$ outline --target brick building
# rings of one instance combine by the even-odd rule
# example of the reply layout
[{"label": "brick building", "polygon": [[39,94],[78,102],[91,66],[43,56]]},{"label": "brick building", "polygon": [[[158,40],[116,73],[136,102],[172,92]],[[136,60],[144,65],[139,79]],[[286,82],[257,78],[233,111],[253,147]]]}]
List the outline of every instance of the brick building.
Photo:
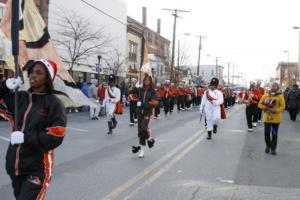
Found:
[{"label": "brick building", "polygon": [[156,82],[162,82],[166,79],[169,79],[169,55],[170,41],[161,35],[161,20],[157,18],[157,30],[155,31],[147,27],[147,10],[145,6],[142,9],[143,14],[142,23],[139,22],[131,17],[127,17],[127,54],[129,58],[128,63],[128,72],[132,71],[132,68],[140,68],[141,39],[143,31],[148,45],[148,54],[150,65],[152,69],[153,76]]},{"label": "brick building", "polygon": [[277,67],[276,70],[276,82],[278,82],[281,86],[286,87],[296,83],[298,75],[298,63],[294,63],[290,62],[288,63],[284,62],[280,62]]}]

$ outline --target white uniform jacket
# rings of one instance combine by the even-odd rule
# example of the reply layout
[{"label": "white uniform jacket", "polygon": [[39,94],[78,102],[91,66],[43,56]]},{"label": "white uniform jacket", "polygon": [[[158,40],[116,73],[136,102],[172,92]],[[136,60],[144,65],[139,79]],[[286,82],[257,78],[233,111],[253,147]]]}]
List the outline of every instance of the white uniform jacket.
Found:
[{"label": "white uniform jacket", "polygon": [[206,90],[203,96],[200,107],[200,112],[204,112],[204,116],[205,116],[208,123],[208,130],[212,128],[212,126],[217,124],[221,119],[221,110],[220,105],[224,103],[223,93],[217,89],[213,90],[207,89],[209,90]]},{"label": "white uniform jacket", "polygon": [[[105,98],[104,100],[106,108],[107,117],[109,120],[114,116],[115,108],[116,110],[116,105],[120,100],[120,89],[114,86],[112,87],[107,87],[106,91],[105,92]],[[111,95],[111,97],[108,92],[108,91],[108,89]]]}]

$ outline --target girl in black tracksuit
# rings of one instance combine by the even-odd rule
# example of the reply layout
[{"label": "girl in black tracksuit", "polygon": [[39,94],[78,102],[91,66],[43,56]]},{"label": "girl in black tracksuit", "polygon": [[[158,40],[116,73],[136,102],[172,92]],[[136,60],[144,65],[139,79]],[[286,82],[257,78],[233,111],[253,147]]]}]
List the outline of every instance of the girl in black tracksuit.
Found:
[{"label": "girl in black tracksuit", "polygon": [[139,156],[140,158],[144,157],[144,152],[146,144],[146,140],[150,149],[154,144],[154,140],[151,136],[151,129],[149,128],[149,124],[154,112],[155,107],[158,106],[158,102],[156,99],[156,93],[154,89],[153,88],[152,78],[150,76],[146,75],[143,81],[143,87],[139,89],[139,100],[137,104],[138,108],[138,118],[139,122],[138,131],[139,142],[140,146],[133,146],[132,149],[132,153],[136,153],[140,151]]},{"label": "girl in black tracksuit", "polygon": [[[15,107],[14,102],[14,93],[9,89],[8,82],[13,81],[12,79],[0,82],[0,99],[4,100],[4,104],[0,104],[0,113],[13,124],[14,119],[18,118],[18,127],[12,127],[14,131],[11,135],[11,143],[9,144],[6,156],[6,170],[11,179],[15,197],[18,200],[44,199],[47,188],[50,182],[54,163],[53,159],[54,155],[54,149],[62,143],[64,137],[66,124],[67,120],[64,106],[58,98],[53,93],[53,87],[52,82],[56,74],[50,74],[47,69],[44,63],[49,63],[45,60],[41,61],[36,61],[33,65],[29,67],[28,71],[31,87],[28,91],[22,91],[18,92],[18,116],[13,115]],[[21,135],[23,142],[13,143],[14,139],[13,134]]]}]

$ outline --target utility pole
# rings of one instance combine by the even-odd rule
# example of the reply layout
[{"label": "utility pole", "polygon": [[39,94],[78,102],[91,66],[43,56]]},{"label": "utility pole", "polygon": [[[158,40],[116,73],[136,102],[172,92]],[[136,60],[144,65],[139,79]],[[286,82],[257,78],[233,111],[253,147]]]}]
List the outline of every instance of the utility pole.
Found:
[{"label": "utility pole", "polygon": [[207,37],[203,36],[199,35],[201,36],[196,36],[199,37],[199,44],[198,57],[198,61],[197,72],[197,76],[199,76],[200,72],[200,61],[202,46],[202,39],[206,38]]},{"label": "utility pole", "polygon": [[174,13],[170,14],[174,16],[174,18],[173,33],[172,50],[172,55],[171,66],[170,81],[172,82],[174,77],[173,76],[174,63],[175,55],[175,47],[176,43],[175,45],[176,37],[176,32],[177,18],[181,16],[178,15],[178,13],[189,13],[190,11],[175,9],[169,9],[163,8],[162,10],[170,11]]},{"label": "utility pole", "polygon": [[227,81],[228,87],[230,85],[229,80],[230,82],[230,63],[228,63],[228,74]]},{"label": "utility pole", "polygon": [[177,67],[175,69],[175,80],[176,84],[177,84],[179,77],[179,72],[180,58],[180,40],[178,40],[178,48],[177,52],[178,50],[177,55]]},{"label": "utility pole", "polygon": [[233,70],[235,70],[235,66],[233,64],[233,68],[232,79],[232,87],[234,87],[234,75],[235,71]]},{"label": "utility pole", "polygon": [[216,57],[216,79],[217,77],[219,80],[218,74],[219,76],[218,69],[218,57]]}]

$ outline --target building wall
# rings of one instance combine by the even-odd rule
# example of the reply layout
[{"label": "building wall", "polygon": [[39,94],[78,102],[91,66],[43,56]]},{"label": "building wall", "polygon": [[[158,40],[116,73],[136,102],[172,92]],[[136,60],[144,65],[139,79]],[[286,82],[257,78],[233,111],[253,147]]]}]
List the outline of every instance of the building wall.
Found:
[{"label": "building wall", "polygon": [[[200,76],[202,76],[204,81],[207,82],[209,82],[214,76],[215,78],[217,74],[219,78],[219,79],[223,79],[223,75],[224,67],[219,65],[218,66],[217,71],[218,69],[218,75],[216,72],[216,65],[201,65],[200,68]],[[191,66],[192,74],[195,75],[197,74],[197,66]]]},{"label": "building wall", "polygon": [[[127,40],[126,55],[128,58],[128,67],[136,67],[136,69],[139,69],[141,61],[141,48],[142,42],[141,35],[135,34],[131,32],[127,32]],[[130,59],[129,55],[130,49],[130,44],[131,42],[135,43],[137,45],[136,60],[134,60]]]},{"label": "building wall", "polygon": [[297,71],[298,64],[296,63],[286,63],[283,62],[279,63],[277,68],[276,69],[276,80],[281,86],[288,87],[286,86],[291,85],[295,83],[296,83],[296,79],[298,74],[298,69]]}]

